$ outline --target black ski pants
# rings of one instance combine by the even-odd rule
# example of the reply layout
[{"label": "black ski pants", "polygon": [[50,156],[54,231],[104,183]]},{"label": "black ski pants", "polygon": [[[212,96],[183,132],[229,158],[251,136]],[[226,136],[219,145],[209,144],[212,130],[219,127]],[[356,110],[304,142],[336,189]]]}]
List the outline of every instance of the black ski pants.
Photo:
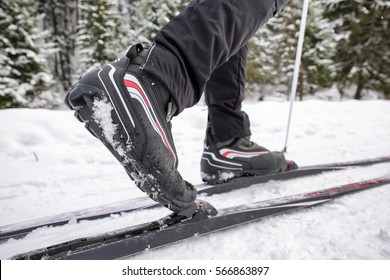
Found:
[{"label": "black ski pants", "polygon": [[151,50],[144,69],[152,72],[156,75],[168,86],[177,105],[176,115],[185,109],[192,106],[198,102],[203,92],[209,109],[209,121],[216,140],[223,141],[233,138],[250,135],[248,115],[241,111],[241,103],[244,97],[246,56],[247,56],[247,43],[254,33],[281,9],[288,0],[193,0],[183,11],[160,30],[154,39],[154,45]]}]

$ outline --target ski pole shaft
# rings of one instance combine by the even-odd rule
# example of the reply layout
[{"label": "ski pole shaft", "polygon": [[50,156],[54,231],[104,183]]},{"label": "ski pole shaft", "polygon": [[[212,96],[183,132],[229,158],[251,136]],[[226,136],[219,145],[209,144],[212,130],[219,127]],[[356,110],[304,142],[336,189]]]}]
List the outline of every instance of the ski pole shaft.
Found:
[{"label": "ski pole shaft", "polygon": [[299,35],[297,48],[295,62],[293,77],[290,96],[290,106],[289,110],[287,127],[286,132],[285,143],[283,151],[286,152],[287,150],[288,139],[289,135],[292,115],[294,101],[295,101],[298,82],[300,64],[302,55],[304,38],[308,11],[309,3],[310,0],[304,0],[302,11],[301,21]]}]

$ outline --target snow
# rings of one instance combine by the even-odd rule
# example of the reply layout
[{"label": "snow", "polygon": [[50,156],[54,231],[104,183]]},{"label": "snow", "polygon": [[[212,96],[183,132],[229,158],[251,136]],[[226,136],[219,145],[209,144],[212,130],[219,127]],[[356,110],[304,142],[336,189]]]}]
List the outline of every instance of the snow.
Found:
[{"label": "snow", "polygon": [[106,100],[95,100],[93,106],[94,113],[93,114],[93,119],[98,123],[99,123],[106,141],[112,145],[120,156],[125,157],[125,151],[120,147],[120,143],[113,138],[117,132],[117,126],[119,125],[113,123],[113,121],[111,117],[111,113],[114,109],[110,102]]},{"label": "snow", "polygon": [[[121,166],[99,141],[86,131],[82,124],[75,119],[71,111],[54,111],[39,109],[9,109],[0,111],[0,226],[129,199],[143,194],[128,177]],[[243,226],[203,236],[138,255],[131,259],[347,259],[390,259],[390,184],[378,188],[340,198],[324,205],[270,218]],[[331,102],[320,100],[308,100],[295,103],[288,148],[287,158],[293,159],[301,166],[342,161],[346,161],[390,155],[390,102],[385,100]],[[280,182],[270,182],[227,193],[203,198],[219,208],[259,201],[320,189],[390,174],[390,162],[367,167],[356,168],[304,178]],[[20,240],[12,239],[0,244],[0,259],[6,259],[16,254],[76,238],[92,235],[156,219],[170,212],[165,209],[150,209],[128,214],[117,215],[96,221],[71,222],[65,226],[38,229]],[[180,162],[179,169],[184,178],[198,184],[201,180],[199,168],[207,117],[207,108],[201,104],[185,111],[173,120],[173,133]],[[256,103],[244,103],[244,109],[251,117],[252,140],[272,150],[283,149],[289,103],[280,101],[267,101]],[[102,113],[112,110],[101,105]]]}]

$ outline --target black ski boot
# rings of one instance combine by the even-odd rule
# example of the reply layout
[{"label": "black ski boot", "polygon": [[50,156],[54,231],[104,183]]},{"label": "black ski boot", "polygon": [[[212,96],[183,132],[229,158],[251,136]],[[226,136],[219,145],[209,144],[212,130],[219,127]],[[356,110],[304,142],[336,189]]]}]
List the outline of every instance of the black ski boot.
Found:
[{"label": "black ski boot", "polygon": [[213,216],[216,216],[218,213],[214,206],[207,202],[202,200],[196,200],[195,203],[196,203],[196,207],[194,212],[192,216],[191,217],[187,217],[179,214],[173,213],[163,218],[158,221],[159,227],[162,228],[183,222],[188,222],[186,221],[194,222],[204,220]]},{"label": "black ski boot", "polygon": [[286,160],[282,152],[272,152],[265,148],[258,145],[250,140],[248,136],[224,142],[220,142],[215,144],[206,139],[206,143],[201,160],[201,174],[203,181],[204,181],[210,184],[216,184],[224,182],[236,177],[247,176],[258,176],[297,169],[298,167],[295,162]]},{"label": "black ski boot", "polygon": [[79,121],[84,122],[87,129],[104,144],[124,167],[131,179],[135,181],[138,187],[153,199],[179,215],[190,217],[194,215],[198,206],[195,202],[197,192],[193,185],[183,180],[177,169],[178,160],[171,132],[170,120],[175,111],[175,105],[170,93],[163,83],[152,74],[143,71],[143,65],[147,59],[148,51],[138,44],[130,49],[126,56],[85,74],[67,95],[65,101],[69,108],[76,111],[75,115]]},{"label": "black ski boot", "polygon": [[197,206],[192,218],[190,219],[193,221],[202,220],[208,218],[212,216],[216,216],[218,213],[214,206],[207,202],[202,200],[196,200],[196,204]]}]

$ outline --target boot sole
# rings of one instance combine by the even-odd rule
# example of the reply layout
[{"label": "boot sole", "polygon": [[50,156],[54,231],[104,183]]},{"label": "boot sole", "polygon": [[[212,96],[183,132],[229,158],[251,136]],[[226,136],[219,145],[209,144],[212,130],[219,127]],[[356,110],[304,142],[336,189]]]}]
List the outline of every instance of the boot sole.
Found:
[{"label": "boot sole", "polygon": [[[262,176],[283,172],[288,170],[283,166],[276,170],[248,170],[236,171],[226,170],[211,174],[206,173],[202,173],[205,175],[202,175],[202,180],[208,184],[212,185],[224,183],[235,178],[246,177]],[[211,179],[206,179],[209,178]]]}]

